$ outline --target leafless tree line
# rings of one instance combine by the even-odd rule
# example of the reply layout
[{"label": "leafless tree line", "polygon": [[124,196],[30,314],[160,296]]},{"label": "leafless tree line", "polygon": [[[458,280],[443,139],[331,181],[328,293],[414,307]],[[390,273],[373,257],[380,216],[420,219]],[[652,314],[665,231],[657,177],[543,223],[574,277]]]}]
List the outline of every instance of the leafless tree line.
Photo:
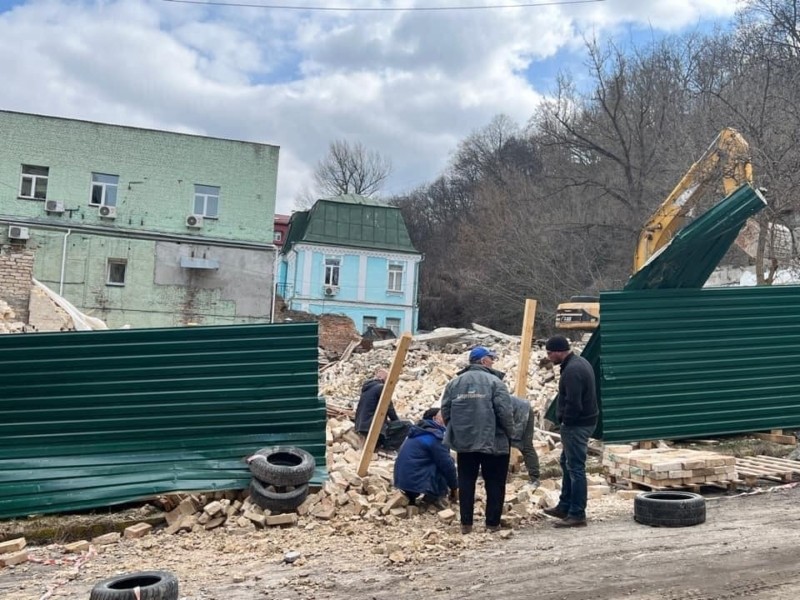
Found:
[{"label": "leafless tree line", "polygon": [[[769,206],[762,218],[795,228],[800,201],[796,193],[800,176],[800,0],[750,0],[742,9],[732,30],[670,38],[631,50],[587,40],[586,59],[592,85],[582,88],[565,73],[559,77],[554,91],[521,128],[502,115],[461,142],[447,170],[437,180],[390,201],[402,209],[414,243],[425,254],[420,285],[420,322],[422,328],[478,322],[507,331],[519,331],[525,298],[538,298],[537,333],[548,334],[557,304],[573,295],[620,288],[630,274],[635,244],[641,226],[720,131],[727,126],[737,128],[750,143],[756,186],[766,188]],[[722,197],[721,189],[711,189],[709,203]],[[765,232],[761,244],[771,243]]]}]

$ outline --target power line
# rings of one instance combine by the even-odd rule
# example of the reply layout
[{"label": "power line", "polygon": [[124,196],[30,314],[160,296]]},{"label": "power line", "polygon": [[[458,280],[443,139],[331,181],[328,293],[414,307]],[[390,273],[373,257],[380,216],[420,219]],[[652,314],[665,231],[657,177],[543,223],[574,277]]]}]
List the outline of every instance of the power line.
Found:
[{"label": "power line", "polygon": [[532,3],[508,4],[493,4],[469,6],[464,5],[458,6],[433,6],[411,7],[340,7],[258,4],[242,2],[224,2],[213,0],[162,0],[166,2],[214,6],[227,7],[239,7],[258,8],[279,10],[314,11],[339,12],[420,12],[478,10],[487,10],[511,8],[530,8],[552,6],[573,5],[605,2],[608,0],[556,0]]}]

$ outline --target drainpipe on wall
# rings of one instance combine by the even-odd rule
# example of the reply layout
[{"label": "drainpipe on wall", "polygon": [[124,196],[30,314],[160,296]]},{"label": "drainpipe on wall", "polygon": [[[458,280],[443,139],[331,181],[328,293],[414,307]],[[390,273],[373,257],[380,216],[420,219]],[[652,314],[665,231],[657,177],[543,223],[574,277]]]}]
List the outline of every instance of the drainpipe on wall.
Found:
[{"label": "drainpipe on wall", "polygon": [[278,272],[280,251],[276,249],[274,262],[273,263],[273,274],[272,297],[270,313],[270,323],[275,323],[275,317],[276,297],[278,289]]},{"label": "drainpipe on wall", "polygon": [[59,295],[63,297],[63,292],[65,276],[65,271],[67,248],[67,239],[71,233],[71,229],[68,229],[64,236],[62,250],[62,256],[60,277],[59,286]]}]

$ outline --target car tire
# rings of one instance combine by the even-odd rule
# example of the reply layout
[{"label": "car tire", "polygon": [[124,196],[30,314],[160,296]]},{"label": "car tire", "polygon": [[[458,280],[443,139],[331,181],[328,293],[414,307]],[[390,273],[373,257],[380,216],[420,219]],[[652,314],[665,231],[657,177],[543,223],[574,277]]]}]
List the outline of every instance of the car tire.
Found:
[{"label": "car tire", "polygon": [[[288,486],[284,487],[276,486],[268,486],[255,478],[251,480],[250,489],[250,497],[253,502],[260,507],[275,513],[292,512],[305,501],[308,495],[308,484],[304,484],[296,487]],[[275,487],[274,491],[269,487]]]},{"label": "car tire", "polygon": [[114,577],[98,582],[90,592],[89,600],[133,600],[137,597],[135,591],[138,587],[140,600],[179,600],[179,587],[177,578],[174,574],[164,571],[140,571]]},{"label": "car tire", "polygon": [[277,446],[261,449],[254,453],[248,460],[248,466],[253,477],[266,484],[278,487],[298,486],[308,483],[312,477],[316,466],[314,457],[306,451],[300,448],[292,446]]},{"label": "car tire", "polygon": [[642,524],[657,527],[682,527],[698,525],[706,521],[706,503],[704,497],[695,493],[679,491],[655,491],[640,494],[634,498],[634,520]]}]

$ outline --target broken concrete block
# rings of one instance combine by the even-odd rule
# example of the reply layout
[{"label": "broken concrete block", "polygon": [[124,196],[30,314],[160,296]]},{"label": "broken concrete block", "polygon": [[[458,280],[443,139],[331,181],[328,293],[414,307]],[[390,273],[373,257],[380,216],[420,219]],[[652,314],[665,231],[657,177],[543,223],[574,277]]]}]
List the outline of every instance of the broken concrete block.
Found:
[{"label": "broken concrete block", "polygon": [[11,566],[23,563],[28,561],[28,553],[26,550],[22,550],[22,551],[7,553],[0,555],[0,566]]},{"label": "broken concrete block", "polygon": [[447,524],[451,523],[455,517],[455,512],[451,509],[448,508],[438,512],[437,515],[439,520]]},{"label": "broken concrete block", "polygon": [[295,513],[283,513],[285,514],[272,515],[266,517],[266,525],[271,526],[293,526],[297,524],[298,520],[298,515]]},{"label": "broken concrete block", "polygon": [[220,526],[224,524],[227,518],[226,516],[220,516],[210,520],[204,524],[204,530],[211,530]]},{"label": "broken concrete block", "polygon": [[128,527],[124,530],[123,534],[125,538],[130,539],[134,539],[143,537],[148,534],[149,534],[153,527],[150,524],[142,522]]},{"label": "broken concrete block", "polygon": [[386,501],[384,505],[381,509],[381,512],[385,515],[387,514],[394,508],[407,506],[409,502],[408,497],[402,492],[397,491],[390,496]]},{"label": "broken concrete block", "polygon": [[619,498],[629,500],[633,499],[643,492],[640,490],[636,490],[632,489],[630,490],[619,490],[615,493]]},{"label": "broken concrete block", "polygon": [[408,514],[407,507],[397,507],[389,510],[389,515],[402,519],[407,518]]},{"label": "broken concrete block", "polygon": [[267,517],[262,513],[251,510],[244,513],[244,518],[250,521],[255,524],[263,527],[265,525]]},{"label": "broken concrete block", "polygon": [[98,546],[108,545],[118,543],[121,537],[119,532],[111,532],[106,534],[96,537],[92,539],[92,544]]},{"label": "broken concrete block", "polygon": [[181,514],[186,515],[191,515],[198,511],[198,504],[194,496],[190,496],[181,501],[176,510],[180,511]]},{"label": "broken concrete block", "polygon": [[329,520],[333,518],[336,513],[336,509],[332,504],[321,503],[311,511],[311,515],[318,519],[325,520]]},{"label": "broken concrete block", "polygon": [[71,543],[64,545],[64,551],[67,553],[80,553],[86,551],[88,551],[91,545],[89,541],[81,540]]},{"label": "broken concrete block", "polygon": [[223,506],[220,500],[216,500],[206,505],[202,511],[210,517],[214,517],[223,511]]},{"label": "broken concrete block", "polygon": [[5,554],[19,551],[25,548],[27,543],[25,537],[10,540],[0,543],[0,554]]}]

